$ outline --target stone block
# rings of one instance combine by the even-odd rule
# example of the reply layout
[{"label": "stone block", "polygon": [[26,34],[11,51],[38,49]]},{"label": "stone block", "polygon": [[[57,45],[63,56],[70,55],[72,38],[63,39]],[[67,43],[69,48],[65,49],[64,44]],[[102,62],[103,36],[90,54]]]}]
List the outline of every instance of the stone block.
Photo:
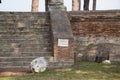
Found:
[{"label": "stone block", "polygon": [[53,44],[54,52],[53,50],[54,54],[54,57],[59,61],[68,61],[73,60],[74,62],[74,58],[73,45],[73,36],[72,31],[70,26],[71,26],[67,16],[66,13],[66,12],[59,10],[53,10],[55,11],[50,11],[50,18],[52,31],[53,41],[54,43]]}]

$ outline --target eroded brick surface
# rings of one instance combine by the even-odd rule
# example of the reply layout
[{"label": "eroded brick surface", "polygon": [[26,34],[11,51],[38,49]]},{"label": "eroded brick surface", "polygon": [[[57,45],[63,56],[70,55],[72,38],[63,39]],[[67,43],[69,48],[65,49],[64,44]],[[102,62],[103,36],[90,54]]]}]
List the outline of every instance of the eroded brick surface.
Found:
[{"label": "eroded brick surface", "polygon": [[[99,47],[99,51],[104,53],[106,51],[109,51],[109,54],[113,56],[110,56],[110,60],[113,61],[120,61],[118,58],[118,57],[115,58],[116,55],[120,55],[120,24],[120,11],[99,11],[91,12],[87,11],[85,12],[72,12],[68,13],[68,16],[70,20],[73,32],[75,45],[75,52],[76,52],[78,57],[83,58],[81,57],[85,54],[88,54],[88,59],[94,61],[95,58],[98,51],[96,48]],[[104,47],[104,50],[102,46],[101,48],[98,46],[101,45],[101,42]],[[107,45],[108,42],[111,45]],[[94,47],[90,46],[93,45],[94,45]],[[105,44],[106,46],[104,46]],[[106,49],[107,46],[107,50]]]}]

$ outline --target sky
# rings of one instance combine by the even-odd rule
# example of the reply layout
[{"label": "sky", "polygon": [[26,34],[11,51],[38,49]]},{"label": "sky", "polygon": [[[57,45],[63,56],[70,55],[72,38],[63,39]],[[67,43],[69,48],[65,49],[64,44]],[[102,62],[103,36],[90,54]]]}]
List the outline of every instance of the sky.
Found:
[{"label": "sky", "polygon": [[[32,0],[2,0],[2,3],[0,5],[0,11],[7,11],[22,12],[30,12],[31,10],[31,6]],[[120,10],[120,0],[97,0],[97,8],[96,6],[97,10],[114,10],[112,9],[116,10]],[[71,11],[72,7],[72,0],[64,0],[64,4],[67,8],[67,11]],[[44,7],[45,2],[44,1],[46,0],[39,0],[39,10],[40,12],[44,12],[45,10],[45,5]],[[90,11],[92,8],[92,1],[94,0],[90,0]],[[83,10],[83,0],[80,1],[82,1],[81,10]]]}]

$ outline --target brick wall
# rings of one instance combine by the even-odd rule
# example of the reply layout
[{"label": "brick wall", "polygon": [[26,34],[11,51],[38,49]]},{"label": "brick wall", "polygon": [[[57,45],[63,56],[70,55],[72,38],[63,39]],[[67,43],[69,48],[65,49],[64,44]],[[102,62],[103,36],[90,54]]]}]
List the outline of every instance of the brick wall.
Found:
[{"label": "brick wall", "polygon": [[[47,12],[43,13],[19,12],[0,12],[0,65],[0,71],[13,70],[18,71],[16,70],[24,71],[24,69],[29,69],[29,67],[30,61],[37,57],[42,56],[46,57],[50,63],[49,68],[64,67],[70,66],[74,64],[74,52],[75,54],[75,59],[81,60],[94,61],[96,60],[96,56],[102,56],[103,60],[108,58],[112,61],[120,61],[120,11],[99,11],[91,12],[93,11],[79,12],[67,12],[68,16],[67,18],[66,12],[64,12],[57,10],[59,11],[54,11],[50,12],[50,14]],[[69,44],[65,47],[63,46],[59,46],[58,43],[59,39],[68,40]],[[73,39],[74,36],[74,41]]]},{"label": "brick wall", "polygon": [[[100,53],[101,51],[101,54],[105,54],[109,53],[109,57],[111,61],[120,61],[120,11],[99,11],[91,12],[93,11],[87,12],[88,11],[84,12],[69,12],[68,15],[69,19],[70,19],[73,32],[74,36],[75,48],[75,52],[77,55],[77,57],[81,57],[78,59],[83,59],[91,61],[95,61],[96,55]],[[115,57],[116,56],[118,57]]]}]

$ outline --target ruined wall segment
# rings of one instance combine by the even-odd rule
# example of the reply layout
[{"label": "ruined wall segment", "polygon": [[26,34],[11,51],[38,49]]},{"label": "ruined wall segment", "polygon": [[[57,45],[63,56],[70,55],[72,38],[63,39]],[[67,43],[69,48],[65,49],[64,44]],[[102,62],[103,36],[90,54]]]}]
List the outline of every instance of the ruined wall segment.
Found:
[{"label": "ruined wall segment", "polygon": [[[74,59],[85,60],[90,61],[94,61],[96,60],[96,56],[102,56],[103,60],[108,58],[112,61],[120,61],[120,11],[84,11],[68,12],[68,13],[62,9],[58,8],[54,9],[50,8],[52,9],[48,12],[41,13],[21,12],[0,12],[0,65],[0,72],[3,71],[15,70],[16,71],[25,71],[25,69],[29,69],[29,65],[30,63],[34,58],[42,56],[46,58],[49,62],[49,68],[55,68],[68,67],[74,64]],[[74,57],[74,53],[76,57]]]},{"label": "ruined wall segment", "polygon": [[[91,61],[95,61],[95,58],[98,53],[99,55],[99,51],[106,54],[107,53],[111,54],[109,56],[109,57],[111,61],[120,61],[120,11],[90,11],[86,11],[84,12],[70,12],[69,15],[70,20],[73,32],[75,45],[75,51],[79,57],[84,57],[88,60]],[[87,54],[87,59],[86,57]]]}]

